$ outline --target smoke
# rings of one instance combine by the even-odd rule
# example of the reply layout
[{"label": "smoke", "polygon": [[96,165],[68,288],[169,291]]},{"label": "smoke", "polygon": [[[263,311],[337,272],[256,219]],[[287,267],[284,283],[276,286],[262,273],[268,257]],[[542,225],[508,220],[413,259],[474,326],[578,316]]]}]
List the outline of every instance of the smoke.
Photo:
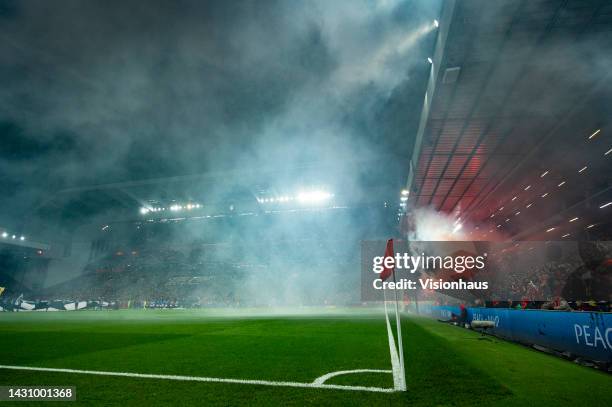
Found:
[{"label": "smoke", "polygon": [[414,209],[410,215],[413,220],[413,226],[412,230],[408,232],[407,238],[412,241],[467,241],[471,240],[480,241],[505,241],[508,237],[494,227],[488,230],[482,230],[478,227],[462,219],[458,210],[451,214],[444,213],[428,207]]},{"label": "smoke", "polygon": [[[43,2],[7,2],[2,2],[0,17],[0,64],[3,68],[0,90],[0,125],[4,140],[0,164],[5,192],[1,202],[6,209],[3,224],[16,223],[54,191],[70,186],[226,170],[270,168],[280,174],[297,165],[330,166],[334,172],[368,172],[355,158],[368,156],[374,163],[389,152],[400,151],[407,157],[412,143],[399,142],[411,127],[397,128],[385,118],[407,100],[417,101],[406,112],[419,109],[423,93],[399,94],[408,87],[419,90],[428,71],[423,57],[432,47],[431,22],[439,12],[440,2],[392,1],[373,3],[368,1],[302,2],[291,4],[273,1],[242,2],[231,6],[223,2],[124,2],[65,2],[60,5]],[[405,115],[408,122],[419,113]]]},{"label": "smoke", "polygon": [[466,240],[465,228],[460,219],[455,216],[437,211],[431,208],[416,208],[413,213],[414,223],[413,230],[407,233],[409,240],[416,241],[438,241],[461,240]]},{"label": "smoke", "polygon": [[[88,239],[103,239],[124,253],[146,247],[188,258],[194,252],[202,251],[194,271],[210,279],[194,291],[194,295],[267,305],[351,302],[357,298],[359,273],[359,239],[388,238],[394,231],[395,208],[389,207],[404,179],[413,142],[408,136],[416,128],[429,68],[426,59],[434,45],[433,19],[439,17],[439,1],[371,1],[296,2],[250,1],[229,4],[222,1],[198,2],[78,1],[53,4],[46,2],[2,2],[0,17],[0,106],[0,124],[5,142],[0,160],[1,181],[7,192],[0,199],[5,211],[0,224],[19,228],[35,207],[64,187],[198,173],[220,174],[207,180],[149,190],[137,199],[192,200],[202,203],[210,216],[223,215],[223,219],[166,224],[163,234],[144,222],[141,229],[129,231],[112,223],[130,216],[84,202],[97,196],[81,197],[73,204],[60,200],[47,206],[60,208],[60,224],[70,217],[74,224],[90,222],[96,232],[71,239],[85,247]],[[246,183],[252,195],[261,190],[289,195],[303,188],[327,188],[336,195],[334,205],[351,209],[240,216],[250,211],[239,196]],[[51,219],[43,217],[36,228],[52,238]],[[226,265],[234,281],[219,286]],[[164,238],[136,238],[143,229]],[[65,280],[80,272],[72,266],[65,271]],[[141,267],[137,256],[121,264]],[[377,189],[383,173],[385,188]]]},{"label": "smoke", "polygon": [[[100,234],[100,225],[138,217],[138,205],[150,199],[197,201],[204,205],[209,216],[224,215],[219,221],[185,222],[180,226],[168,223],[161,239],[138,245],[158,248],[164,245],[189,257],[194,248],[204,248],[199,273],[224,272],[215,263],[243,270],[224,293],[264,304],[324,302],[344,297],[356,280],[345,279],[356,269],[358,239],[387,238],[395,232],[397,192],[403,187],[423,99],[435,34],[432,20],[439,17],[441,1],[267,1],[120,1],[19,2],[0,0],[0,206],[0,225],[37,240],[36,229],[52,241],[58,234],[56,225],[91,223]],[[494,113],[504,102],[504,89],[512,85],[526,54],[532,82],[550,83],[550,88],[584,89],[603,74],[610,64],[605,29],[578,36],[560,33],[532,50],[539,40],[528,31],[509,43],[500,65],[506,67],[475,102]],[[282,195],[313,187],[329,189],[335,194],[334,205],[352,210],[249,215],[241,193],[257,194],[263,191]],[[127,191],[135,196],[130,215],[113,209],[126,196],[100,192],[44,203],[65,187],[199,173],[218,174],[204,180]],[[478,231],[455,214],[445,215],[429,209],[416,209],[413,240],[504,239],[494,231]],[[570,91],[561,99],[558,92],[536,92],[528,103],[509,103],[502,116],[511,118],[534,114],[556,118],[583,93]],[[128,253],[139,237],[114,225],[102,236],[76,236],[72,239],[87,247],[87,239],[107,239]],[[491,23],[506,18],[520,3],[488,4],[475,19]],[[476,36],[488,38],[478,27],[457,40],[461,50]],[[199,290],[202,296],[221,291],[214,283]],[[566,162],[557,144],[550,143],[558,153],[557,162]],[[494,55],[483,55],[483,62],[464,69],[469,72]],[[484,54],[480,39],[472,48]],[[82,270],[66,270],[66,278]],[[155,227],[144,222],[140,231]],[[34,209],[40,206],[47,210],[41,215]],[[458,13],[457,24],[467,17]],[[601,117],[609,112],[599,107]]]}]

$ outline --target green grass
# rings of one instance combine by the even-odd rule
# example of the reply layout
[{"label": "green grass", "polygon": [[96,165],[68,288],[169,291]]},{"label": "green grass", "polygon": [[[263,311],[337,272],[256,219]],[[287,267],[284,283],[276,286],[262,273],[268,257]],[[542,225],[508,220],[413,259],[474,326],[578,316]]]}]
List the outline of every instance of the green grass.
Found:
[{"label": "green grass", "polygon": [[[388,344],[383,317],[377,313],[325,311],[315,315],[281,315],[210,311],[132,311],[0,314],[0,364],[146,373],[307,382],[332,371],[358,369],[390,369]],[[188,382],[56,373],[0,370],[0,385],[64,385],[77,387],[78,404],[129,405],[280,405],[407,405],[414,406],[445,405],[555,405],[606,405],[612,394],[612,377],[524,347],[495,339],[482,341],[476,333],[426,319],[410,318],[403,321],[404,344],[409,392],[388,394],[321,389],[306,389],[234,384]],[[361,374],[334,377],[327,383],[392,388],[391,374]]]}]

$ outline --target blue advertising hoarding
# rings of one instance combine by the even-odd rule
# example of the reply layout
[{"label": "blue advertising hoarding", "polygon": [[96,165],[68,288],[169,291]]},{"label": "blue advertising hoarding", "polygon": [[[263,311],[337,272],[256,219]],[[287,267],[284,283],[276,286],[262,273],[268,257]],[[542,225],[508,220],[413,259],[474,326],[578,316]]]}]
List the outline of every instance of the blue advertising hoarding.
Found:
[{"label": "blue advertising hoarding", "polygon": [[[539,345],[556,351],[567,352],[593,360],[605,362],[612,362],[612,314],[599,312],[579,312],[536,310],[524,310],[489,308],[468,308],[468,321],[477,320],[489,320],[495,322],[495,327],[488,331],[495,335],[510,340],[523,343]],[[452,314],[460,315],[460,307],[420,305],[419,308],[425,313],[437,318],[450,319]]]}]

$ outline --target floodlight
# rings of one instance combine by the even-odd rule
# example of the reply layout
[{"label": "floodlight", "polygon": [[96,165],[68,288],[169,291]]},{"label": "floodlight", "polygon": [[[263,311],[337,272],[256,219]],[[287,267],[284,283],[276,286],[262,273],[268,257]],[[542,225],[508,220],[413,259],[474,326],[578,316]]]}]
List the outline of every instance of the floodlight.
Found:
[{"label": "floodlight", "polygon": [[327,192],[319,190],[314,190],[312,191],[303,191],[298,193],[297,198],[299,202],[304,203],[320,203],[329,199],[334,195]]},{"label": "floodlight", "polygon": [[2,235],[3,238],[7,238],[8,237],[8,233],[7,232],[3,232]]},{"label": "floodlight", "polygon": [[433,24],[435,28],[438,28],[439,26],[439,21],[436,19],[434,19]]},{"label": "floodlight", "polygon": [[593,138],[599,134],[601,130],[602,129],[599,129],[597,130],[589,136],[588,140],[589,138],[589,140]]},{"label": "floodlight", "polygon": [[427,61],[431,64],[433,64],[433,60],[429,57],[428,56]]},{"label": "floodlight", "polygon": [[20,240],[23,241],[25,240],[25,237],[24,236],[20,236]]}]

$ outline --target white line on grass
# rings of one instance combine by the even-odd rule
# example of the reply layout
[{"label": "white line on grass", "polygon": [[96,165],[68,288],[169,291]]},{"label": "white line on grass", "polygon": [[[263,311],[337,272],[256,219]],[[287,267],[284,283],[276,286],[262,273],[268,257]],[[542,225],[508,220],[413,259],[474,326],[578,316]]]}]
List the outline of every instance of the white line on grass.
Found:
[{"label": "white line on grass", "polygon": [[313,381],[313,385],[314,384],[320,385],[325,383],[329,379],[336,376],[348,374],[361,373],[392,373],[392,370],[364,369],[357,369],[355,370],[349,370],[332,372],[319,377]]},{"label": "white line on grass", "polygon": [[[118,372],[87,370],[37,367],[5,365],[0,365],[0,369],[52,372],[78,374],[127,377],[183,381],[190,381],[220,383],[225,383],[272,386],[283,387],[314,388],[372,392],[389,393],[396,392],[395,388],[365,387],[367,386],[352,386],[316,383],[309,383],[261,380],[250,380],[223,378],[189,376],[171,375],[148,374],[125,372]],[[369,371],[365,369],[362,371]]]},{"label": "white line on grass", "polygon": [[385,302],[385,314],[389,345],[390,355],[391,360],[393,377],[394,385],[394,389],[398,391],[405,390],[405,384],[402,378],[402,371],[395,341],[389,319],[388,317],[386,301]]}]

